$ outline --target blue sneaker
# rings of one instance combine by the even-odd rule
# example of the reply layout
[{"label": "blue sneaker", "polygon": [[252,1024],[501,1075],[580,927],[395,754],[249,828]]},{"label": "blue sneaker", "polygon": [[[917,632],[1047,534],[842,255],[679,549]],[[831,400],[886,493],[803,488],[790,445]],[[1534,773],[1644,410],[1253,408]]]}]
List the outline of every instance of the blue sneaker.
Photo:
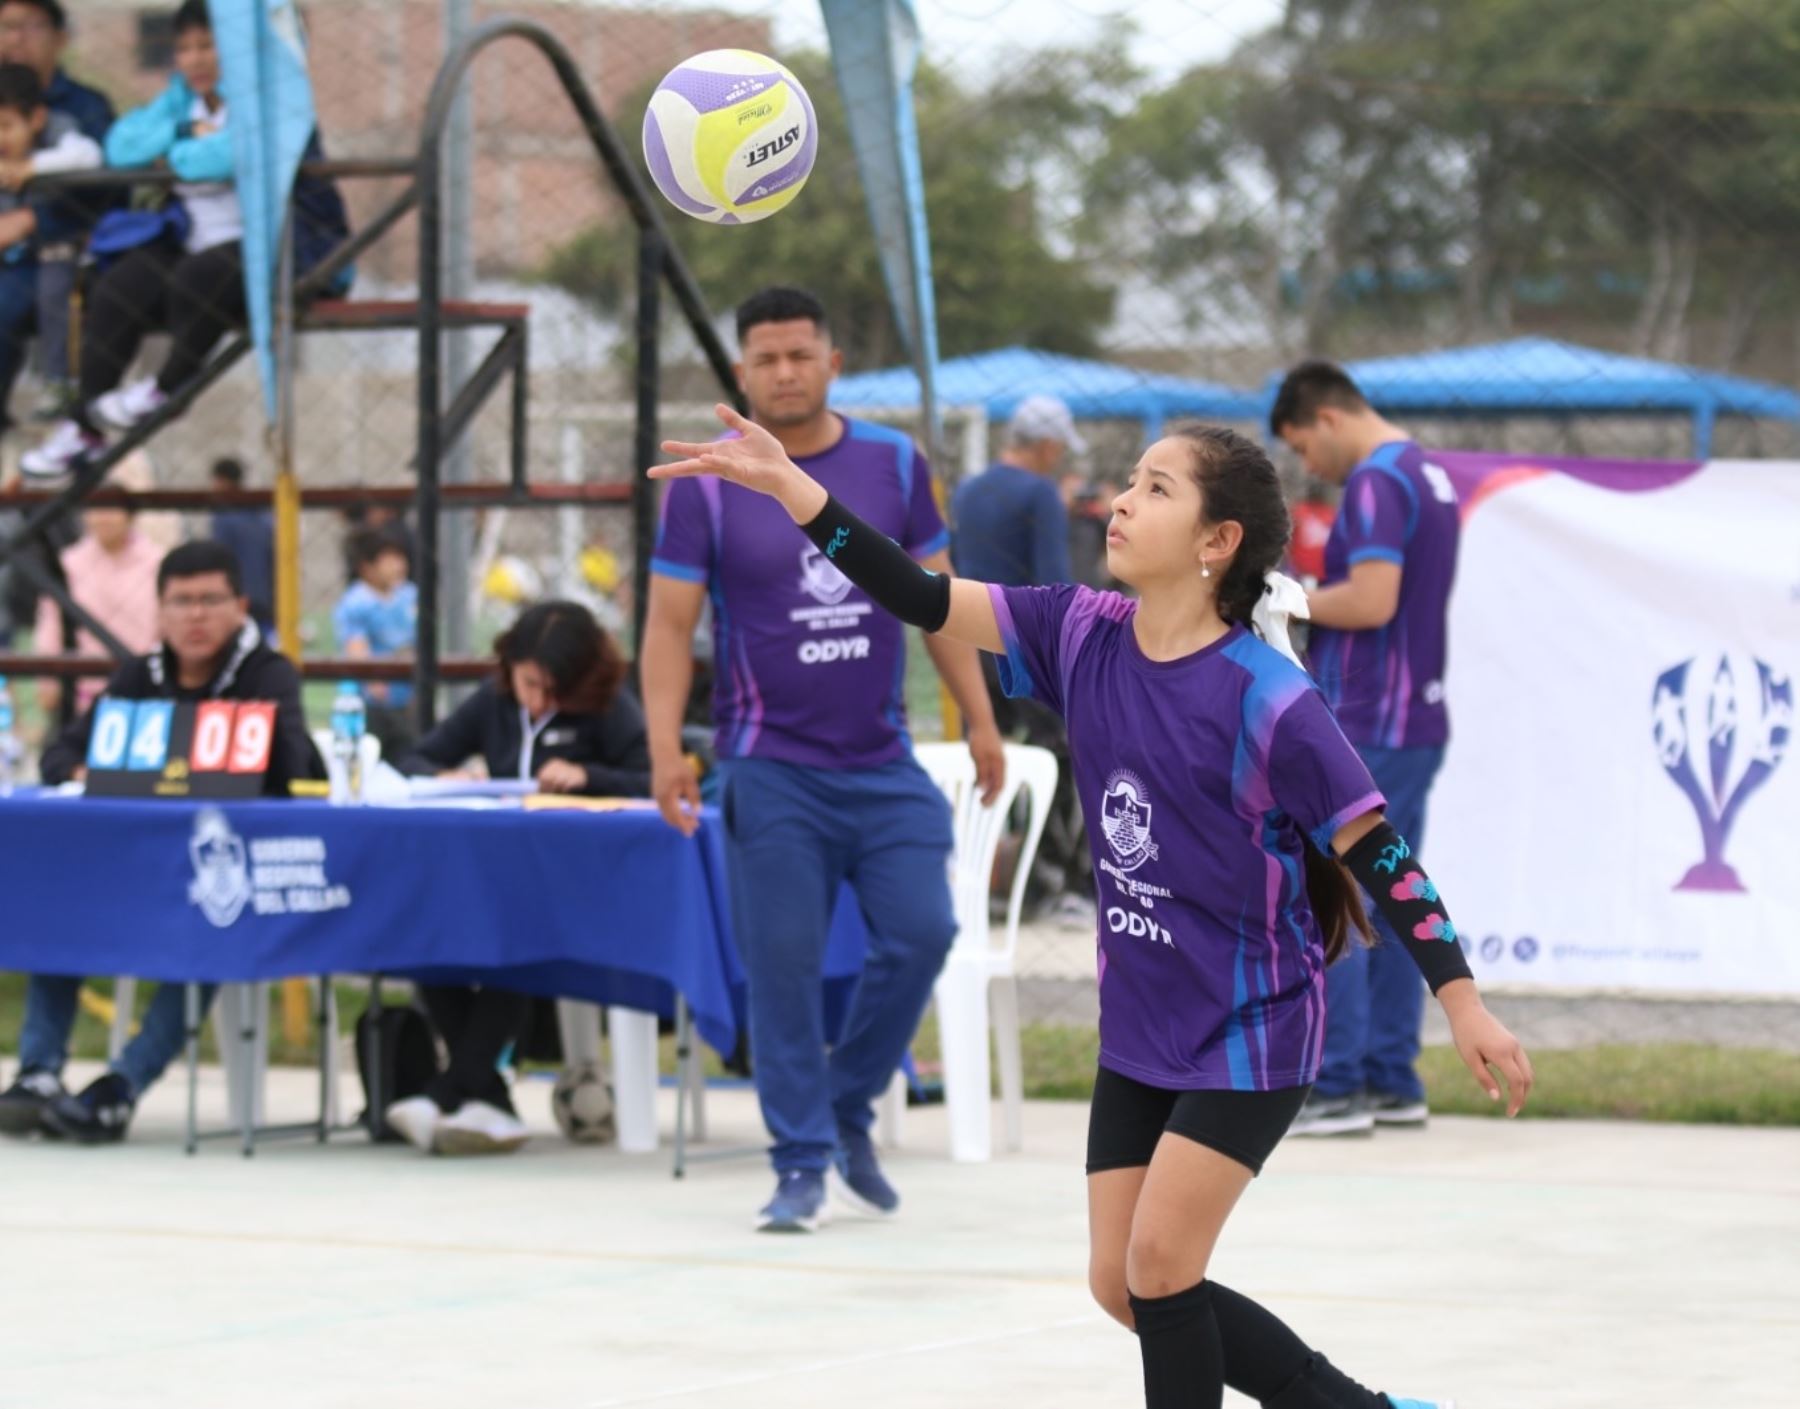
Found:
[{"label": "blue sneaker", "polygon": [[842,1131],[835,1167],[834,1193],[857,1213],[874,1217],[886,1217],[897,1211],[901,1197],[883,1175],[876,1157],[872,1140],[864,1131]]},{"label": "blue sneaker", "polygon": [[1455,1409],[1454,1401],[1449,1400],[1428,1401],[1413,1399],[1397,1399],[1390,1395],[1386,1397],[1395,1409]]},{"label": "blue sneaker", "polygon": [[756,1225],[757,1231],[778,1232],[814,1232],[829,1220],[830,1214],[825,1191],[824,1175],[820,1171],[791,1170],[780,1173],[775,1194],[759,1213]]}]

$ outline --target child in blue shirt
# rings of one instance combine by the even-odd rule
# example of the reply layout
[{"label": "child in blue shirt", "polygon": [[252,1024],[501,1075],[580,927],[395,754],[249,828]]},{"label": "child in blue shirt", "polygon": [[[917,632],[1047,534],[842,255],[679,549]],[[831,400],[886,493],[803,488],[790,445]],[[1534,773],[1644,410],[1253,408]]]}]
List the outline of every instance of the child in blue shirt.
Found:
[{"label": "child in blue shirt", "polygon": [[[334,627],[339,649],[350,659],[402,659],[411,657],[417,637],[417,587],[409,579],[410,565],[405,546],[396,535],[375,530],[358,536],[351,548],[358,577],[343,594],[334,613]],[[381,740],[384,757],[395,758],[411,747],[413,729],[411,718],[412,686],[373,680],[363,685],[369,732]]]}]

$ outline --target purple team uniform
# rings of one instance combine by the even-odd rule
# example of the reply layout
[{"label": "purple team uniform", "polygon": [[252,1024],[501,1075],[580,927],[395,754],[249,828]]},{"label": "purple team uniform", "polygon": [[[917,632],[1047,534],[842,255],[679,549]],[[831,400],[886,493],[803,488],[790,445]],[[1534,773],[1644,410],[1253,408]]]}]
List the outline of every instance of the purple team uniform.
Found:
[{"label": "purple team uniform", "polygon": [[[1386,627],[1356,630],[1314,629],[1308,654],[1321,689],[1388,800],[1387,819],[1419,853],[1424,849],[1427,796],[1442,762],[1450,729],[1444,688],[1448,604],[1456,567],[1460,521],[1455,491],[1447,475],[1411,440],[1384,443],[1353,470],[1326,545],[1325,585],[1342,582],[1359,561],[1388,561],[1403,569],[1397,611]],[[1316,1095],[1329,1101],[1368,1092],[1374,1099],[1405,1106],[1425,1099],[1424,1084],[1416,1071],[1425,989],[1414,963],[1378,913],[1371,915],[1380,941],[1372,950],[1356,945],[1329,973],[1326,1053],[1316,1086]]]},{"label": "purple team uniform", "polygon": [[[713,608],[716,663],[714,715],[720,759],[760,758],[825,768],[864,768],[890,762],[909,751],[902,683],[906,661],[904,628],[843,576],[796,528],[777,501],[714,477],[675,480],[667,495],[652,570],[668,577],[707,584]],[[921,560],[947,547],[950,539],[933,496],[929,467],[908,436],[885,427],[845,418],[845,436],[830,450],[795,462],[850,509]]]},{"label": "purple team uniform", "polygon": [[1320,1064],[1325,1022],[1325,967],[1321,934],[1306,897],[1303,836],[1325,851],[1340,826],[1384,804],[1371,776],[1306,673],[1241,626],[1198,653],[1164,663],[1145,658],[1132,631],[1136,602],[1084,587],[994,588],[990,589],[1005,649],[1000,676],[1009,693],[1029,692],[1065,716],[1096,873],[1101,1066],[1146,1085],[1173,1090],[1274,1090],[1312,1083]]},{"label": "purple team uniform", "polygon": [[[714,698],[721,809],[737,938],[749,978],[748,1017],[755,1080],[777,1172],[822,1171],[848,1136],[867,1137],[874,1098],[885,1090],[913,1036],[956,931],[945,862],[954,842],[948,803],[911,754],[904,707],[905,629],[846,579],[798,529],[776,501],[713,477],[676,480],[668,492],[653,572],[707,586],[713,608],[716,675]],[[857,514],[922,559],[948,546],[925,459],[903,433],[846,418],[836,446],[796,462]],[[826,1029],[823,968],[833,910],[846,883],[856,895],[870,938],[864,969],[838,1033]]]},{"label": "purple team uniform", "polygon": [[1359,746],[1389,748],[1442,747],[1450,733],[1443,684],[1446,662],[1446,614],[1458,553],[1459,517],[1455,493],[1445,472],[1430,464],[1419,445],[1408,441],[1382,444],[1351,473],[1326,545],[1324,586],[1343,582],[1355,564],[1375,559],[1404,566],[1398,608],[1388,625],[1370,630],[1314,629],[1309,648],[1310,664],[1347,737]]}]

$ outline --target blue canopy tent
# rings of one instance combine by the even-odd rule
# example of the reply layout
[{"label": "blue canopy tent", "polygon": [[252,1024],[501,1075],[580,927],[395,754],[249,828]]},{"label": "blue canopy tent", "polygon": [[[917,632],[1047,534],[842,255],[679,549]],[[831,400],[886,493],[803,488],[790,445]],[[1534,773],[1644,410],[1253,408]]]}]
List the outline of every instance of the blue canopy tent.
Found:
[{"label": "blue canopy tent", "polygon": [[[1370,400],[1383,414],[1447,416],[1590,416],[1619,415],[1685,417],[1692,424],[1694,458],[1707,458],[1717,417],[1730,415],[1800,422],[1800,395],[1783,387],[1685,365],[1623,355],[1546,338],[1522,338],[1498,343],[1348,363],[1345,368]],[[1267,384],[1265,406],[1272,402],[1279,374]]]},{"label": "blue canopy tent", "polygon": [[[1038,393],[1062,398],[1078,420],[1138,420],[1146,441],[1157,438],[1169,418],[1192,417],[1219,420],[1256,421],[1263,413],[1264,403],[1256,393],[1213,383],[1016,346],[953,359],[938,366],[937,401],[946,410],[976,411],[984,422],[1005,420],[1025,397]],[[919,381],[913,369],[900,367],[842,377],[832,387],[831,404],[839,409],[876,413],[916,413],[920,407]]]}]

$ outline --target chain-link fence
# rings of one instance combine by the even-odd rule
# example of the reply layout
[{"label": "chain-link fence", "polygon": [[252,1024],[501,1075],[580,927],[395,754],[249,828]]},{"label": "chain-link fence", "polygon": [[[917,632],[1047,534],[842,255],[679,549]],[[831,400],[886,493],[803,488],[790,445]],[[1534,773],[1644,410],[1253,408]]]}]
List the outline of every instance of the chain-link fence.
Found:
[{"label": "chain-link fence", "polygon": [[[1800,378],[1800,284],[1784,254],[1800,201],[1800,107],[1789,94],[1800,0],[1608,0],[1574,7],[1542,0],[1159,0],[1116,12],[1076,0],[923,0],[917,119],[945,360],[1022,347],[1151,376],[1244,393],[1235,424],[1258,434],[1270,376],[1304,355],[1356,360],[1500,344],[1505,355],[1459,362],[1435,401],[1398,415],[1429,446],[1616,456],[1689,456],[1704,433],[1714,455],[1794,455],[1800,428],[1781,415],[1742,415],[1723,387],[1699,416],[1686,371],[1607,400],[1553,394],[1616,373],[1602,353],[1653,359],[1785,386]],[[807,190],[782,216],[744,228],[713,227],[665,213],[714,314],[767,283],[797,282],[823,296],[851,374],[905,362],[816,5],[808,0],[474,5],[447,0],[307,0],[313,82],[324,155],[337,160],[412,159],[450,30],[511,13],[543,23],[572,53],[633,155],[649,90],[678,61],[701,50],[735,46],[777,55],[807,84],[819,116],[819,156]],[[543,484],[628,483],[633,474],[635,229],[543,57],[527,45],[504,42],[479,57],[467,86],[467,126],[450,126],[446,294],[470,304],[525,309],[529,480]],[[587,600],[621,634],[632,622],[632,519],[616,505],[446,512],[442,540],[445,649],[477,656],[523,602],[551,593]],[[403,317],[390,330],[301,334],[293,398],[300,486],[409,486],[415,445],[418,332]],[[241,461],[247,487],[266,490],[275,473],[252,361],[243,359],[145,444],[133,484],[205,490],[220,457]],[[169,9],[121,0],[84,0],[73,11],[64,66],[123,111],[164,95],[182,40]],[[13,396],[7,466],[59,432],[65,392],[127,391],[169,364],[165,331],[104,388],[88,373],[98,269],[84,273],[69,367],[31,366]],[[1080,561],[1146,434],[1188,404],[1173,392],[1152,411],[1124,408],[1081,425],[1092,449],[1065,484]],[[1021,951],[1028,1019],[1073,1022],[1092,1017],[1092,927],[1044,920]],[[303,640],[309,655],[341,654],[334,616],[352,577],[350,515],[321,509],[303,517]],[[1016,380],[946,404],[937,468],[947,488],[996,453],[1009,403],[1046,387],[1025,362]],[[667,306],[660,429],[673,437],[704,432],[716,383]],[[418,232],[409,214],[357,258],[349,300],[407,306],[418,295]],[[509,406],[503,395],[486,403],[445,471],[448,480],[499,486],[510,472]],[[408,177],[338,176],[352,229],[368,229]],[[915,657],[910,692],[917,735],[938,730],[929,668]],[[478,365],[499,333],[493,327],[453,335],[452,380]],[[34,4],[2,0],[0,40],[25,54]],[[29,593],[14,592],[14,647],[33,641]],[[140,519],[143,533],[205,532],[208,514],[190,511],[185,525]],[[914,412],[888,405],[875,413],[925,434]],[[1531,391],[1533,358],[1564,370]],[[177,117],[203,136],[202,111]]]}]

